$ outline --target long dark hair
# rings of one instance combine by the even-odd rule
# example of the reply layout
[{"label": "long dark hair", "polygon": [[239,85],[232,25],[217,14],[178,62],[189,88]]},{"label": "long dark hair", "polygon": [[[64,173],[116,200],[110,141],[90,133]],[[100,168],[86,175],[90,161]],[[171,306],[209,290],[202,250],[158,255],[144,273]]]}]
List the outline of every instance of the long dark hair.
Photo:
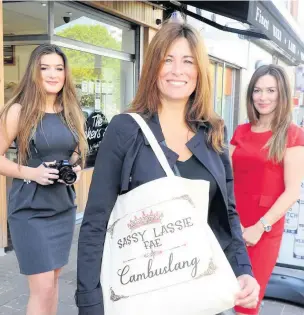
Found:
[{"label": "long dark hair", "polygon": [[197,64],[198,72],[197,86],[190,98],[188,102],[185,115],[185,119],[189,127],[193,130],[196,123],[203,122],[207,122],[210,126],[208,138],[214,150],[221,152],[224,144],[223,121],[214,111],[212,101],[213,87],[209,67],[209,60],[206,48],[200,34],[196,30],[186,23],[167,21],[154,36],[148,48],[143,65],[140,79],[138,89],[130,110],[137,113],[148,114],[156,113],[161,102],[160,95],[157,85],[157,79],[165,58],[167,52],[174,41],[180,38],[186,38],[189,44]]},{"label": "long dark hair", "polygon": [[253,125],[257,123],[260,116],[253,103],[253,94],[256,83],[262,76],[269,75],[273,76],[277,80],[278,99],[278,103],[275,109],[275,114],[271,123],[272,136],[265,146],[269,148],[269,158],[279,162],[283,160],[286,148],[287,134],[288,129],[292,121],[292,113],[291,90],[288,77],[285,71],[281,66],[271,64],[259,67],[254,73],[250,81],[247,92],[247,113],[249,121]]}]

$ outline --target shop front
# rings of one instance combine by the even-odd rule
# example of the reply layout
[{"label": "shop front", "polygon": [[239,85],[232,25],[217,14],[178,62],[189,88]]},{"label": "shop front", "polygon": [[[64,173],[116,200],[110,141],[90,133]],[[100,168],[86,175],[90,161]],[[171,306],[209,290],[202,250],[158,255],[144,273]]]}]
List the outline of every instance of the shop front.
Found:
[{"label": "shop front", "polygon": [[[293,114],[294,121],[299,124],[304,125],[303,93],[304,89],[304,72],[303,68],[304,60],[304,43],[297,29],[289,23],[284,12],[277,7],[275,1],[157,1],[158,4],[163,4],[169,12],[179,10],[187,19],[201,34],[205,41],[211,61],[211,71],[213,75],[214,91],[214,109],[225,120],[230,138],[237,124],[246,123],[246,91],[252,75],[257,68],[266,64],[277,64],[285,68],[291,83],[294,109]],[[277,265],[272,274],[264,297],[281,300],[304,305],[304,280],[302,275],[304,268],[304,234],[303,230],[304,214],[302,206],[304,203],[303,186],[299,200],[287,211],[284,230],[280,253],[277,261]]]},{"label": "shop front", "polygon": [[[11,98],[14,89],[24,74],[31,52],[39,45],[45,43],[52,43],[60,46],[67,56],[76,88],[79,101],[87,121],[87,137],[89,145],[89,154],[87,160],[87,166],[83,173],[81,181],[76,185],[78,212],[78,218],[82,216],[86,202],[97,151],[107,125],[114,115],[124,111],[134,96],[139,75],[140,67],[144,48],[157,28],[156,20],[162,18],[162,10],[156,6],[140,2],[126,4],[122,6],[114,6],[102,1],[95,1],[82,3],[70,1],[66,2],[54,1],[3,1],[1,8],[3,12],[3,23],[0,22],[3,29],[3,54],[4,66],[1,70],[4,74],[3,86],[0,92],[3,99],[2,104]],[[7,225],[7,201],[12,179],[0,176],[0,249],[9,246],[9,233]],[[7,153],[9,159],[16,161],[16,150],[13,144]]]},{"label": "shop front", "polygon": [[[304,44],[296,32],[280,12],[272,1],[155,1],[155,3],[163,5],[165,9],[165,15],[168,16],[176,10],[181,12],[188,22],[200,32],[205,42],[211,63],[211,72],[213,76],[214,91],[213,95],[215,111],[223,118],[227,127],[228,137],[231,138],[233,132],[238,124],[247,121],[245,92],[250,79],[253,73],[260,64],[276,63],[284,67],[290,79],[295,100],[300,99],[295,87],[295,67],[304,62]],[[299,120],[303,118],[303,111],[296,109],[295,114]]]}]

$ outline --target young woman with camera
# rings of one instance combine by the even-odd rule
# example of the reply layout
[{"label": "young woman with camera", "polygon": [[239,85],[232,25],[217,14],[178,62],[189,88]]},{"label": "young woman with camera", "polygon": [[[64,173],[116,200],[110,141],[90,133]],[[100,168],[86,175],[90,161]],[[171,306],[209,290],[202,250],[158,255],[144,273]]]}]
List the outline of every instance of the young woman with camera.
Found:
[{"label": "young woman with camera", "polygon": [[[28,276],[30,295],[27,311],[27,315],[55,315],[57,310],[58,290],[58,278],[61,268],[67,264],[74,230],[76,209],[75,202],[75,195],[71,184],[75,183],[79,175],[81,168],[78,161],[82,160],[82,167],[87,148],[82,112],[77,100],[66,57],[58,46],[46,44],[37,47],[32,53],[25,73],[13,96],[0,113],[0,174],[14,178],[8,202],[8,220],[13,244],[19,264],[20,272]],[[15,140],[17,148],[18,163],[11,161],[4,156],[6,152]]]}]

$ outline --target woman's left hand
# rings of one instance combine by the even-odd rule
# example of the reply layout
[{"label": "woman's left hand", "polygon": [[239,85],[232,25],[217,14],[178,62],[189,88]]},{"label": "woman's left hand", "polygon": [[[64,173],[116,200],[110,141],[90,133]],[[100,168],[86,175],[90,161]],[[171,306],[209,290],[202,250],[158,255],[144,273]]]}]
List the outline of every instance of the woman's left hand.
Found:
[{"label": "woman's left hand", "polygon": [[256,308],[257,304],[258,304],[259,298],[260,287],[256,279],[251,276],[247,274],[243,275],[242,275],[237,278],[241,289],[239,293],[237,294],[235,304],[242,307],[249,308]]},{"label": "woman's left hand", "polygon": [[243,234],[243,238],[246,244],[246,246],[252,246],[256,245],[262,236],[264,232],[264,230],[258,223],[254,225],[244,229]]},{"label": "woman's left hand", "polygon": [[[72,170],[76,173],[77,177],[76,181],[73,184],[73,185],[77,183],[80,179],[81,175],[81,166],[78,165],[78,166],[72,168]],[[65,184],[68,186],[69,186],[71,185],[67,184],[62,180],[58,180],[58,182]]]},{"label": "woman's left hand", "polygon": [[73,167],[73,171],[76,173],[77,177],[77,178],[74,184],[78,182],[80,180],[81,174],[82,169],[80,165],[79,165],[75,167]]}]

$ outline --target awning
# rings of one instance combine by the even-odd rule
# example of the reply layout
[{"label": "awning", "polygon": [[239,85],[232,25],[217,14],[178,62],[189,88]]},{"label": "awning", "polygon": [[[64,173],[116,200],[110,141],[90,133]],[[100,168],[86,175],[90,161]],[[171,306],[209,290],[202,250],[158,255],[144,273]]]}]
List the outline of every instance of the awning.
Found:
[{"label": "awning", "polygon": [[[304,43],[295,32],[275,5],[270,1],[152,1],[158,3],[169,9],[182,11],[183,13],[224,31],[226,31],[240,34],[255,38],[260,38],[273,41],[281,49],[290,56],[292,61],[297,64],[304,63]],[[218,14],[250,25],[249,29],[240,29],[224,26],[203,17],[199,14],[199,10],[195,13],[187,10],[187,5]]]},{"label": "awning", "polygon": [[282,15],[275,5],[270,1],[249,1],[248,19],[247,19],[249,23],[257,28],[260,28],[268,38],[270,40],[277,44],[281,49],[295,59],[296,63],[304,63],[304,44],[302,40],[295,32],[290,25]]}]

